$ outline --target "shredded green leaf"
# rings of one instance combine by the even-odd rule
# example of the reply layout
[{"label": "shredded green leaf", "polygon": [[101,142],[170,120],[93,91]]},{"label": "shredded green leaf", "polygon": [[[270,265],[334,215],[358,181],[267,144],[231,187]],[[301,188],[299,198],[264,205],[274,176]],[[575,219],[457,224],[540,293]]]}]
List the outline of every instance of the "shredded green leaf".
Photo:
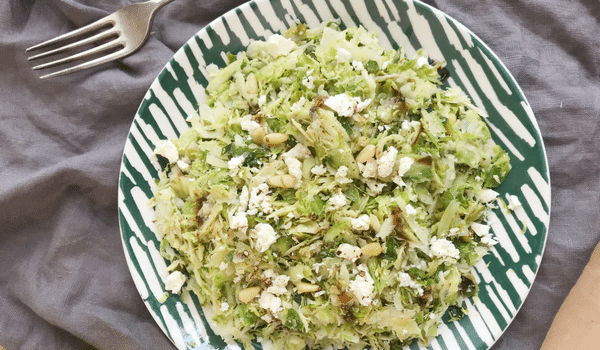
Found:
[{"label": "shredded green leaf", "polygon": [[[160,143],[155,152],[164,169],[153,199],[161,254],[171,261],[170,273],[185,273],[183,291],[194,291],[203,307],[212,307],[218,333],[249,348],[256,339],[273,341],[274,348],[301,349],[350,348],[400,349],[414,341],[429,342],[443,320],[460,319],[466,312],[462,302],[477,295],[478,288],[471,273],[472,266],[483,257],[496,242],[485,220],[495,201],[494,189],[505,179],[510,169],[510,156],[493,142],[480,112],[458,88],[443,88],[442,81],[452,74],[442,63],[428,60],[425,51],[418,51],[416,57],[407,57],[402,48],[392,51],[381,46],[376,35],[361,27],[340,30],[334,21],[311,29],[301,23],[265,41],[253,41],[245,52],[227,55],[230,63],[221,69],[211,66],[206,102],[199,106],[197,115],[189,119],[191,126],[179,139]],[[239,293],[251,287],[260,290],[253,299],[240,301]],[[179,290],[168,282],[165,288],[175,294]]]}]

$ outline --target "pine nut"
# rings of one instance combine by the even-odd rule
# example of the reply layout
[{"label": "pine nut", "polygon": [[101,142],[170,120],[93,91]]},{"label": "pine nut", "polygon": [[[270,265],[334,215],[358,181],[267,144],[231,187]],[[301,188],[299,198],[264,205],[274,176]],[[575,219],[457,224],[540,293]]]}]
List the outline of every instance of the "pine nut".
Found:
[{"label": "pine nut", "polygon": [[366,256],[377,256],[382,253],[382,246],[377,242],[372,242],[374,243],[369,243],[362,247],[361,248],[361,253]]},{"label": "pine nut", "polygon": [[288,174],[283,174],[285,175],[277,175],[270,177],[267,181],[268,185],[272,187],[281,188],[293,188],[295,185],[297,181],[296,177],[292,175]]},{"label": "pine nut", "polygon": [[302,282],[301,282],[297,284],[296,287],[299,293],[311,293],[320,290],[320,286],[318,285]]},{"label": "pine nut", "polygon": [[253,131],[251,136],[253,141],[258,144],[260,144],[264,142],[264,140],[266,133],[264,128],[263,127],[259,127]]},{"label": "pine nut", "polygon": [[370,159],[374,157],[376,149],[375,145],[370,144],[366,146],[365,146],[357,156],[356,158],[356,162],[362,164],[366,162]]},{"label": "pine nut", "polygon": [[267,180],[267,184],[271,187],[275,187],[279,188],[283,187],[283,183],[282,176],[280,175],[276,175],[271,177]]},{"label": "pine nut", "polygon": [[257,296],[261,289],[260,287],[256,286],[254,287],[249,287],[244,289],[240,291],[238,295],[238,299],[243,303],[247,303],[251,301]]},{"label": "pine nut", "polygon": [[256,77],[254,74],[255,73],[251,73],[247,76],[246,81],[246,90],[248,94],[258,94],[258,85]]},{"label": "pine nut", "polygon": [[282,175],[282,187],[287,188],[292,188],[296,185],[297,179],[295,176],[288,174],[284,175]]},{"label": "pine nut", "polygon": [[269,146],[274,146],[279,145],[287,141],[288,140],[288,136],[287,134],[279,133],[270,133],[272,134],[267,134],[264,138],[264,143],[268,145]]}]

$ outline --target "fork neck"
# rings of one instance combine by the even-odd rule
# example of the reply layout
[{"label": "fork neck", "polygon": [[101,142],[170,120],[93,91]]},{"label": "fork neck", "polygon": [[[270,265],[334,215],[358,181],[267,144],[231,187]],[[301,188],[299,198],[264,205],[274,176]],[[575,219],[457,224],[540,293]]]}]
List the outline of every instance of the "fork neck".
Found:
[{"label": "fork neck", "polygon": [[175,0],[150,0],[147,2],[153,3],[161,7]]}]

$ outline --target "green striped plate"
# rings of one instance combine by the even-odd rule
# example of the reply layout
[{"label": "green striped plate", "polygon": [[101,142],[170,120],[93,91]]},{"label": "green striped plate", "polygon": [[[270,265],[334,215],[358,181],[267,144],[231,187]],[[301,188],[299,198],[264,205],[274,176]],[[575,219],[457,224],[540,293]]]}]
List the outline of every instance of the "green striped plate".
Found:
[{"label": "green striped plate", "polygon": [[119,218],[124,252],[134,281],[145,304],[160,327],[179,349],[212,349],[237,348],[236,344],[228,345],[211,330],[210,314],[203,311],[194,295],[170,298],[164,303],[158,302],[164,291],[167,262],[159,255],[159,243],[154,232],[153,211],[147,204],[159,175],[159,165],[151,160],[154,146],[159,140],[177,138],[188,126],[186,118],[205,97],[203,86],[207,85],[205,66],[212,63],[225,66],[226,52],[242,51],[253,38],[265,38],[300,21],[312,27],[330,19],[340,19],[345,27],[361,25],[379,34],[381,42],[389,48],[404,47],[409,55],[423,47],[434,60],[445,60],[451,75],[448,85],[461,87],[490,117],[486,120],[496,142],[511,153],[513,169],[498,191],[507,203],[515,195],[523,206],[513,210],[498,209],[494,213],[492,227],[499,243],[485,259],[474,268],[481,289],[479,301],[469,303],[470,314],[460,321],[441,325],[439,336],[426,347],[421,344],[413,344],[409,349],[487,349],[500,337],[520,308],[531,287],[540,263],[546,240],[550,208],[550,192],[549,175],[545,151],[538,127],[530,106],[516,82],[495,54],[468,29],[443,13],[420,2],[408,0],[257,0],[245,4],[225,14],[201,30],[180,49],[161,72],[148,91],[134,119],[126,143],[120,172],[119,191]]}]

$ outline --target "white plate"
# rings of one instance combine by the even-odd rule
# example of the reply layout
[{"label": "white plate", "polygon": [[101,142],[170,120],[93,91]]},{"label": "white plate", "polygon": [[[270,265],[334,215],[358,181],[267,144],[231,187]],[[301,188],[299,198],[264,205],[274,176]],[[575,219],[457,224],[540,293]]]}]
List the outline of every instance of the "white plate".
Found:
[{"label": "white plate", "polygon": [[[549,174],[545,152],[538,126],[530,107],[517,83],[495,54],[471,32],[459,23],[438,10],[417,1],[390,0],[257,0],[245,4],[229,12],[201,30],[178,51],[152,84],[135,117],[126,143],[120,174],[119,199],[119,216],[123,246],[132,276],[142,298],[158,324],[179,349],[225,348],[224,342],[212,332],[196,297],[173,297],[162,303],[158,301],[164,292],[165,269],[168,263],[159,254],[159,242],[154,234],[153,211],[145,202],[153,196],[154,180],[159,177],[160,169],[150,161],[154,146],[159,140],[177,138],[188,126],[186,118],[204,98],[203,86],[207,83],[205,66],[211,63],[224,67],[227,52],[243,51],[251,39],[263,39],[300,21],[312,27],[326,20],[339,18],[345,27],[361,25],[379,34],[381,43],[390,48],[404,47],[409,55],[423,47],[434,60],[445,60],[451,75],[449,85],[461,87],[490,117],[486,120],[495,141],[510,153],[513,169],[498,190],[507,202],[508,194],[516,195],[524,207],[511,212],[499,209],[494,214],[498,218],[491,228],[500,242],[484,260],[475,267],[475,274],[480,284],[479,302],[469,304],[470,314],[458,322],[442,324],[439,336],[426,348],[431,349],[488,349],[502,334],[517,313],[529,291],[539,266],[545,243],[549,220],[550,202]],[[419,344],[412,344],[409,349],[425,348]]]}]

